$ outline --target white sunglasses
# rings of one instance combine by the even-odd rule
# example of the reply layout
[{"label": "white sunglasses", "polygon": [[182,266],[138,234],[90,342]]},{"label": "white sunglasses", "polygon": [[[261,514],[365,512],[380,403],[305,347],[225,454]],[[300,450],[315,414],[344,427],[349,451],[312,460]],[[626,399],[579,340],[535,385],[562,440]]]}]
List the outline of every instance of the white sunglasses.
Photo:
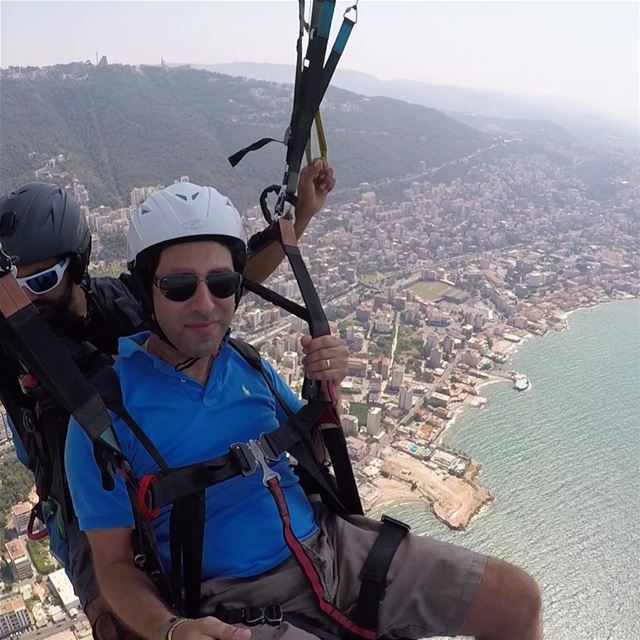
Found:
[{"label": "white sunglasses", "polygon": [[20,286],[35,295],[43,295],[53,290],[59,285],[70,262],[70,257],[66,257],[52,267],[38,273],[25,277],[17,277],[16,280]]}]

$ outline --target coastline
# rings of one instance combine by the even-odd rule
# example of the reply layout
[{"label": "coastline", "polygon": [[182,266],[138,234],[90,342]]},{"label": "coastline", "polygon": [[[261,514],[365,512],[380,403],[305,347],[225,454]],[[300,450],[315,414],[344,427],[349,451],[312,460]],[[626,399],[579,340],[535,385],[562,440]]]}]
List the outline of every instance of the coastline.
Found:
[{"label": "coastline", "polygon": [[[394,485],[377,481],[370,482],[380,491],[370,500],[365,500],[367,512],[373,510],[379,511],[385,507],[392,507],[418,502],[427,505],[434,516],[452,530],[464,530],[485,506],[493,501],[493,497],[488,490],[476,482],[482,471],[482,463],[469,459],[470,465],[468,470],[461,479],[464,484],[474,489],[473,495],[467,495],[466,513],[462,516],[460,512],[464,511],[462,503],[454,509],[448,496],[441,500],[434,498],[433,492],[429,493],[420,486],[421,481],[426,483],[424,469],[412,476],[413,481],[411,487],[398,481]],[[473,386],[474,394],[469,394],[451,410],[451,414],[433,441],[437,446],[443,447],[443,438],[448,429],[456,422],[457,418],[470,410],[483,408],[488,400],[480,392],[486,387],[495,384],[508,382],[513,385],[513,377],[501,369],[495,369],[487,372],[489,378],[477,381]],[[560,332],[570,328],[569,319],[575,313],[594,308],[602,304],[625,300],[615,298],[588,305],[583,305],[562,313],[559,317],[564,322],[559,326],[555,327],[555,331]],[[508,364],[515,353],[532,338],[543,338],[551,332],[548,331],[541,335],[527,331],[518,342],[510,345],[502,352],[508,357],[503,364]],[[407,460],[402,458],[401,463],[407,465]],[[501,376],[495,373],[500,370]]]}]

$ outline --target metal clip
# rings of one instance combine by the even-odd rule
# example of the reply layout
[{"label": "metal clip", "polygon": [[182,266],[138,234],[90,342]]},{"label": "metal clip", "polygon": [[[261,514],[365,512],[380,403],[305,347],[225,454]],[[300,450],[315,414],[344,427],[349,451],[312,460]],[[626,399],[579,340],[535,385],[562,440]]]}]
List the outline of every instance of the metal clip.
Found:
[{"label": "metal clip", "polygon": [[243,476],[248,476],[252,474],[260,467],[263,472],[263,483],[266,487],[268,480],[275,478],[280,481],[280,475],[269,467],[269,463],[274,463],[280,460],[280,454],[273,448],[268,439],[267,434],[263,433],[256,439],[252,439],[245,443],[238,443],[234,444],[229,448],[240,464],[241,470]]},{"label": "metal clip", "polygon": [[358,4],[359,0],[356,0],[354,4],[348,7],[345,11],[343,15],[343,18],[347,18],[347,14],[351,12],[352,11],[354,11],[355,17],[353,20],[350,16],[348,19],[352,21],[354,25],[357,24],[358,20]]},{"label": "metal clip", "polygon": [[265,486],[267,486],[268,481],[273,479],[280,480],[281,476],[270,467],[267,461],[267,459],[258,441],[252,439],[247,443],[256,460],[258,465],[262,468],[263,476],[262,481]]},{"label": "metal clip", "polygon": [[15,265],[12,258],[7,254],[6,254],[2,248],[2,244],[0,241],[0,275],[6,275],[10,273],[15,277],[17,276],[17,269]]}]

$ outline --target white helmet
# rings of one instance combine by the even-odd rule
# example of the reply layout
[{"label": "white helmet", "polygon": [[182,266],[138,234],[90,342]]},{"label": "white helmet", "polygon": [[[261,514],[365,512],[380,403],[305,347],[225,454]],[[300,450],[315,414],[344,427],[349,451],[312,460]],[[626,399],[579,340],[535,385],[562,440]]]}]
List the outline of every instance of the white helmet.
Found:
[{"label": "white helmet", "polygon": [[149,196],[136,210],[131,220],[127,236],[129,265],[133,265],[139,254],[149,248],[167,242],[182,239],[192,239],[199,236],[225,236],[234,241],[240,241],[246,245],[246,236],[239,213],[228,198],[211,187],[201,187],[191,183],[181,182],[170,186]]}]

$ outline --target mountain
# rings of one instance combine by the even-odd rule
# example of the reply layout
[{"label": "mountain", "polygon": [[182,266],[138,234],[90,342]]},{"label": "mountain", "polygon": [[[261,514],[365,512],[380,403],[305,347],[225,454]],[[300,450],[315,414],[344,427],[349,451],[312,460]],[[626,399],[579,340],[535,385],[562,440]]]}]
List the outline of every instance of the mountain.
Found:
[{"label": "mountain", "polygon": [[[333,79],[334,86],[370,96],[384,96],[422,105],[442,111],[454,118],[464,121],[465,116],[474,115],[494,118],[541,121],[546,120],[563,127],[575,135],[585,139],[598,139],[609,136],[615,136],[637,142],[638,131],[627,125],[591,113],[589,107],[566,99],[546,97],[528,97],[492,91],[426,83],[401,79],[385,81],[369,74],[346,69],[337,69]],[[283,83],[293,82],[294,66],[264,63],[234,62],[191,66],[232,75]]]},{"label": "mountain", "polygon": [[[256,203],[261,190],[267,185],[281,180],[284,166],[284,146],[273,144],[246,157],[238,167],[231,170],[226,157],[260,137],[282,138],[291,115],[292,86],[230,76],[186,67],[73,64],[41,68],[11,68],[0,71],[0,108],[2,115],[0,142],[0,185],[4,190],[34,178],[34,171],[42,165],[42,159],[64,154],[70,172],[87,185],[94,204],[128,205],[130,190],[136,186],[168,184],[186,174],[193,182],[217,185],[241,207]],[[364,181],[373,181],[419,172],[422,161],[428,169],[465,156],[488,144],[489,137],[432,109],[384,97],[367,97],[336,88],[329,88],[322,110],[329,146],[329,156],[341,187],[353,187]]]}]

